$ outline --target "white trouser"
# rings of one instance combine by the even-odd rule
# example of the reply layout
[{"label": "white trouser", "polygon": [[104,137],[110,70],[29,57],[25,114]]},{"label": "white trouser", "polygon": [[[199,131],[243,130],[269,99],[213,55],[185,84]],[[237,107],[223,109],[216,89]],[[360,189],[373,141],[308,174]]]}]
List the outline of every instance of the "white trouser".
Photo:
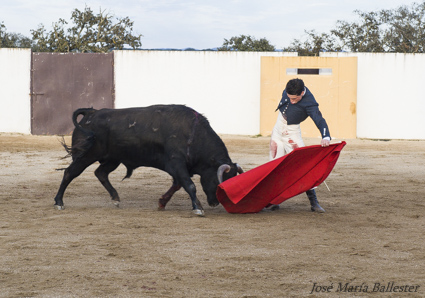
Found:
[{"label": "white trouser", "polygon": [[282,157],[297,148],[305,146],[302,137],[301,132],[300,125],[287,125],[287,121],[283,118],[282,113],[279,112],[277,120],[272,132],[270,143],[270,151],[269,156],[271,160]]}]

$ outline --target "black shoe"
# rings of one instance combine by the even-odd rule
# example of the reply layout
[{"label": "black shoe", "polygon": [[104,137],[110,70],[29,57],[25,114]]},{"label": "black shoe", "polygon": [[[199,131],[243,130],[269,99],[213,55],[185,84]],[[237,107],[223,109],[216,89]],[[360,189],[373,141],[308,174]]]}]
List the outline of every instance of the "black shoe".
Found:
[{"label": "black shoe", "polygon": [[272,211],[276,211],[280,209],[280,205],[271,205],[270,210]]},{"label": "black shoe", "polygon": [[311,189],[306,192],[306,193],[309,199],[311,206],[311,211],[314,212],[324,213],[326,211],[319,205],[316,194],[314,189]]}]

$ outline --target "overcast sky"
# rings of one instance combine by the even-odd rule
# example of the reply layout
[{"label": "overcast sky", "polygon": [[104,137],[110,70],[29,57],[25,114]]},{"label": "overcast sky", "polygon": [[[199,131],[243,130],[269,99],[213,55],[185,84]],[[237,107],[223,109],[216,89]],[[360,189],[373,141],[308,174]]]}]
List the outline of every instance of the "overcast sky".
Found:
[{"label": "overcast sky", "polygon": [[258,39],[265,38],[278,49],[288,46],[294,38],[303,39],[305,30],[314,30],[318,33],[328,33],[335,28],[336,20],[353,21],[358,19],[353,10],[358,10],[366,12],[397,8],[402,5],[411,6],[413,2],[420,3],[424,1],[398,0],[300,0],[296,1],[278,0],[113,0],[107,0],[101,1],[91,0],[0,0],[0,23],[3,22],[9,32],[20,33],[31,38],[30,29],[37,29],[39,24],[43,24],[48,31],[52,29],[52,24],[62,18],[69,21],[72,12],[75,8],[83,11],[86,5],[97,14],[101,10],[120,18],[129,17],[134,23],[134,32],[142,35],[142,48],[148,49],[161,48],[171,48],[182,49],[186,48],[205,49],[218,47],[222,45],[225,39],[241,35],[250,35]]}]

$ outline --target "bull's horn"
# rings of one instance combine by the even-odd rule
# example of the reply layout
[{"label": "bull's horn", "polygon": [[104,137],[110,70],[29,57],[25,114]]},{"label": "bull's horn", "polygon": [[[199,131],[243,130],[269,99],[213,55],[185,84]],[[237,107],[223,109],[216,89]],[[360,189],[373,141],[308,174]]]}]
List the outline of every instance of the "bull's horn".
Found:
[{"label": "bull's horn", "polygon": [[237,172],[240,174],[244,173],[244,171],[240,165],[238,164],[236,164],[237,168]]},{"label": "bull's horn", "polygon": [[217,171],[217,175],[219,183],[220,185],[223,181],[223,176],[224,172],[228,173],[229,172],[231,168],[230,165],[226,164],[224,164],[220,166]]}]

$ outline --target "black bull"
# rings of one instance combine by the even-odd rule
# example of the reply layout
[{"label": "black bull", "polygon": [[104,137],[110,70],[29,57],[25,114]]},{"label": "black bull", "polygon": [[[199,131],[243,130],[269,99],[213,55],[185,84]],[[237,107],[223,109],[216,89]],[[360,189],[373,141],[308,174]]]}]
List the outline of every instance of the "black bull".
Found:
[{"label": "black bull", "polygon": [[[203,215],[204,211],[196,195],[196,188],[191,178],[195,174],[200,175],[202,187],[207,196],[209,206],[217,206],[216,189],[220,182],[235,176],[243,171],[238,165],[232,162],[224,143],[214,131],[205,117],[188,107],[181,105],[156,105],[151,107],[122,109],[78,109],[73,114],[73,122],[75,126],[72,137],[72,147],[64,146],[72,157],[72,163],[65,170],[62,182],[55,198],[55,204],[58,209],[64,209],[63,196],[67,186],[89,166],[98,161],[100,165],[95,172],[96,176],[109,193],[116,206],[120,200],[117,192],[108,180],[108,175],[122,163],[127,167],[127,174],[124,178],[129,178],[134,170],[141,166],[152,167],[165,171],[173,177],[173,183],[171,187],[159,200],[159,209],[163,209],[176,191],[183,187],[190,197],[192,202],[193,212],[198,215]],[[80,115],[84,116],[78,123],[77,119]]]}]

